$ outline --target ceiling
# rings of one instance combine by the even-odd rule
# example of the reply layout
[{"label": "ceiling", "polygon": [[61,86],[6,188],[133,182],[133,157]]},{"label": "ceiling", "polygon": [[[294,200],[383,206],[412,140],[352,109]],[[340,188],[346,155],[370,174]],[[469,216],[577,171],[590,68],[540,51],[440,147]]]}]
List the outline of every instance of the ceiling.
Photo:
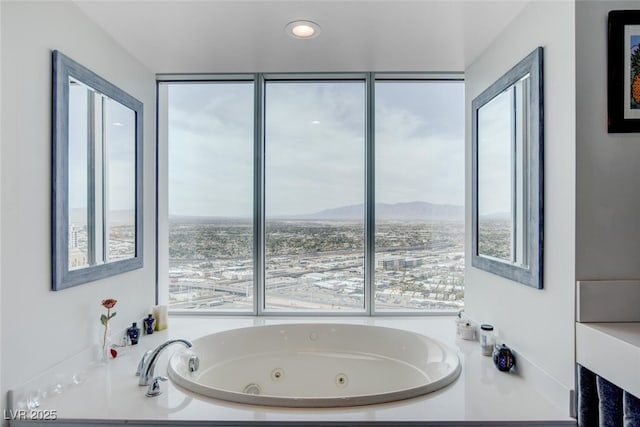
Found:
[{"label": "ceiling", "polygon": [[[259,1],[181,0],[167,1],[75,0],[76,4],[94,21],[151,70],[156,73],[273,72],[370,71],[462,71],[473,62],[509,22],[519,13],[529,0],[444,0],[384,1],[346,0]],[[284,29],[287,23],[301,19],[316,21],[323,30],[318,37],[306,41],[286,36]]]}]

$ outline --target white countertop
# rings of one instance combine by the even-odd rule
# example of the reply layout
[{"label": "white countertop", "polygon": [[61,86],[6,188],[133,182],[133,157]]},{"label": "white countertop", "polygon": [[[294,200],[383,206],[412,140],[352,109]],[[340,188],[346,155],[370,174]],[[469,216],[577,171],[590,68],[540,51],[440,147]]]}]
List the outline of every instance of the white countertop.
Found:
[{"label": "white countertop", "polygon": [[[456,340],[454,317],[359,317],[337,318],[215,317],[195,317],[170,317],[170,329],[147,336],[142,336],[140,342],[106,364],[95,366],[80,375],[80,384],[70,384],[61,378],[62,389],[51,391],[51,385],[40,385],[47,395],[40,399],[38,411],[55,410],[58,420],[94,420],[102,422],[121,420],[159,422],[174,424],[200,421],[261,422],[336,422],[438,422],[535,421],[560,425],[575,425],[575,419],[568,417],[568,410],[558,402],[552,403],[518,375],[499,372],[493,365],[491,358],[482,356],[477,342]],[[249,326],[299,322],[314,323],[334,322],[377,325],[410,330],[428,335],[452,347],[458,354],[463,370],[458,379],[445,388],[424,396],[392,403],[336,409],[307,409],[275,408],[245,405],[206,398],[180,388],[169,381],[161,383],[163,394],[153,398],[145,397],[146,387],[138,387],[135,372],[141,354],[170,338],[195,338],[223,330]],[[155,375],[165,374],[168,356],[175,351],[169,348],[158,362]],[[36,382],[25,387],[36,387]],[[23,396],[26,388],[19,391]]]},{"label": "white countertop", "polygon": [[640,322],[628,322],[624,323],[576,323],[576,353],[577,363],[587,368],[625,390],[636,396],[640,396],[640,344]]}]

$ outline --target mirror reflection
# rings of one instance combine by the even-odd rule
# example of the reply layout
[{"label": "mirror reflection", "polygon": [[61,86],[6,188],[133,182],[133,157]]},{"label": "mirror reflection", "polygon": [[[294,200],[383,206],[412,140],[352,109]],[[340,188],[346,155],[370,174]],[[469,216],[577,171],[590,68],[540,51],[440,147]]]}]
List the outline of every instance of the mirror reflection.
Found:
[{"label": "mirror reflection", "polygon": [[54,217],[53,289],[57,290],[142,267],[141,249],[142,225],[142,184],[141,179],[142,157],[142,103],[69,58],[56,51],[54,55]]},{"label": "mirror reflection", "polygon": [[527,118],[528,100],[527,94],[530,75],[526,76],[482,106],[477,112],[478,128],[478,254],[520,265],[527,265],[526,252],[527,226],[525,209],[527,197],[526,178],[528,171],[526,143],[528,132]]},{"label": "mirror reflection", "polygon": [[135,257],[135,112],[74,78],[69,78],[69,186],[68,190],[69,206],[69,270]]},{"label": "mirror reflection", "polygon": [[539,47],[497,80],[472,101],[472,247],[471,259],[472,266],[532,287],[542,288],[543,262],[543,77],[543,48]]}]

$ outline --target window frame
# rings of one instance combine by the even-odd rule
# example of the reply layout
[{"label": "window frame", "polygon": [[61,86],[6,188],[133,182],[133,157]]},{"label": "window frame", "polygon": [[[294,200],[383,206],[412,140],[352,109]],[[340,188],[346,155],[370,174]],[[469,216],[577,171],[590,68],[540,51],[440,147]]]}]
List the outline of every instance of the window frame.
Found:
[{"label": "window frame", "polygon": [[[167,123],[167,106],[166,87],[172,83],[220,83],[232,81],[252,81],[254,85],[254,115],[253,228],[254,235],[253,250],[254,275],[253,280],[253,311],[193,309],[171,309],[172,313],[190,315],[292,317],[423,316],[452,315],[460,310],[375,310],[375,231],[375,81],[439,81],[464,82],[464,74],[457,72],[434,73],[429,72],[323,72],[319,73],[252,73],[156,74],[157,132],[156,155],[156,303],[165,303],[167,299],[160,294],[168,289],[168,131],[160,124]],[[311,82],[334,81],[363,81],[365,90],[364,109],[365,114],[364,181],[364,294],[364,310],[353,311],[339,310],[330,311],[316,310],[270,310],[265,308],[265,116],[265,84],[274,81],[283,82],[306,81]]]}]

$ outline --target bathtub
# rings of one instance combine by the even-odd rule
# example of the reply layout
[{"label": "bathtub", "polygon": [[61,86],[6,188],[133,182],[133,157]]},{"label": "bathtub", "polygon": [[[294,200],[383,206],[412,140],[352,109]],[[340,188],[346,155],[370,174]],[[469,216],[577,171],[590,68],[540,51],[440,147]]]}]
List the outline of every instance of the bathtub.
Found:
[{"label": "bathtub", "polygon": [[[243,328],[216,333],[194,340],[192,348],[178,351],[169,360],[168,373],[171,380],[183,388],[208,397],[247,404],[292,407],[341,407],[374,404],[405,399],[425,394],[446,386],[457,378],[461,369],[459,359],[454,351],[436,340],[413,332],[384,327],[346,324],[287,324]],[[189,372],[189,359],[195,353],[201,362],[197,371]]]}]

